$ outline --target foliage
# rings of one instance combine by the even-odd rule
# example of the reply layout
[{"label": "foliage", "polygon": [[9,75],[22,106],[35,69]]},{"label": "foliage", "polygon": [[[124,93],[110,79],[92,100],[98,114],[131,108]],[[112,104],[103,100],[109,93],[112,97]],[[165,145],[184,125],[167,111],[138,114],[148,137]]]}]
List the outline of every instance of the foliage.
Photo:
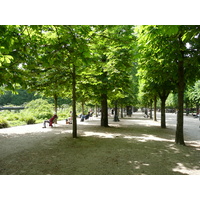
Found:
[{"label": "foliage", "polygon": [[20,120],[20,113],[15,112],[6,110],[2,111],[1,112],[1,116],[3,116],[6,120],[11,121]]},{"label": "foliage", "polygon": [[198,104],[200,103],[200,80],[198,80],[194,85],[194,86],[189,88],[188,93],[189,93],[188,96],[189,94],[189,99]]},{"label": "foliage", "polygon": [[22,113],[21,117],[21,121],[27,122],[25,123],[27,124],[35,124],[36,120],[36,119],[33,115],[32,113]]},{"label": "foliage", "polygon": [[94,26],[93,29],[93,35],[94,33],[92,48],[92,55],[94,55],[99,62],[93,62],[93,71],[96,75],[96,86],[98,94],[98,97],[105,93],[108,95],[109,99],[114,100],[126,97],[127,93],[131,93],[134,91],[129,90],[131,84],[133,79],[132,78],[135,73],[134,69],[135,67],[133,62],[134,58],[134,54],[136,53],[135,39],[136,39],[133,33],[134,31],[134,26]]},{"label": "foliage", "polygon": [[21,89],[17,89],[14,94],[10,91],[5,91],[5,93],[4,94],[0,96],[0,105],[5,105],[9,104],[18,105],[23,105],[25,103],[38,98],[40,97],[34,93],[35,92],[30,93],[25,90]]},{"label": "foliage", "polygon": [[177,98],[177,94],[170,93],[166,101],[166,107],[171,108],[177,108],[177,104],[178,100]]},{"label": "foliage", "polygon": [[60,120],[65,119],[69,117],[70,117],[70,113],[72,110],[72,106],[68,105],[63,105],[62,108],[58,109],[57,116],[58,114],[58,119]]},{"label": "foliage", "polygon": [[[97,26],[81,25],[41,25],[37,26],[21,25],[2,25],[0,28],[1,39],[0,37],[0,81],[1,93],[6,89],[15,90],[19,87],[28,88],[32,93],[36,91],[46,97],[53,97],[55,101],[55,111],[57,111],[57,101],[59,97],[67,97],[72,101],[74,117],[76,113],[76,102],[78,101],[84,104],[90,101],[95,104],[101,102],[102,110],[102,114],[106,122],[107,99],[114,103],[117,99],[121,105],[136,103],[138,90],[138,79],[144,84],[141,91],[145,95],[145,99],[152,101],[153,96],[159,95],[163,106],[170,91],[174,91],[178,93],[178,112],[179,133],[181,133],[183,126],[183,120],[182,116],[183,106],[183,94],[185,89],[188,84],[192,84],[200,78],[199,57],[199,49],[200,45],[199,34],[200,26],[183,25],[169,26],[154,25],[140,26],[135,34],[135,26],[119,25],[114,25],[110,26],[104,25]],[[47,103],[40,102],[36,108],[33,103],[25,109],[38,119],[49,118],[52,114],[53,107]],[[73,134],[77,131],[73,125]],[[139,68],[139,76],[135,77]]]},{"label": "foliage", "polygon": [[53,105],[48,103],[48,101],[43,99],[35,99],[37,100],[33,100],[25,105],[25,109],[26,110],[22,111],[22,114],[26,115],[28,113],[33,114],[31,115],[38,119],[49,119],[53,114]]},{"label": "foliage", "polygon": [[[140,47],[140,69],[141,67],[140,73],[141,77],[146,80],[146,90],[156,92],[158,93],[162,101],[162,107],[165,106],[165,102],[166,98],[171,90],[177,91],[178,95],[178,111],[176,137],[176,143],[184,145],[183,132],[183,114],[184,92],[186,85],[191,84],[200,77],[199,58],[198,48],[199,46],[199,32],[200,26],[187,26],[183,25],[179,26],[165,26],[150,25],[146,26],[140,26],[138,33],[138,40]],[[189,43],[190,48],[187,47]],[[194,71],[196,72],[194,75]]]},{"label": "foliage", "polygon": [[0,128],[5,128],[9,127],[9,125],[7,121],[7,120],[0,116]]},{"label": "foliage", "polygon": [[0,28],[0,35],[4,37],[0,37],[0,71],[1,69],[0,78],[0,87],[2,86],[6,89],[15,91],[14,90],[19,86],[20,83],[21,86],[25,86],[24,77],[23,78],[24,73],[22,69],[19,66],[23,59],[24,47],[24,45],[20,42],[25,41],[25,37],[24,40],[22,38],[24,34],[23,31],[23,26],[5,25],[1,25]]}]

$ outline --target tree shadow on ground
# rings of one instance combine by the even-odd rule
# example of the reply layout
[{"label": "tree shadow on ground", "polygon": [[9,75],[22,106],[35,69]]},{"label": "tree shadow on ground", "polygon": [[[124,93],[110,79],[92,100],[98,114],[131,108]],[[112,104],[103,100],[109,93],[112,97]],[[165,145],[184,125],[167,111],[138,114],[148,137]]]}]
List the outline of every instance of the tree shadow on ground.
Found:
[{"label": "tree shadow on ground", "polygon": [[[179,173],[186,174],[195,174],[200,172],[199,161],[199,155],[198,148],[194,146],[183,146],[175,145],[174,138],[174,131],[171,129],[162,129],[156,126],[152,126],[146,127],[139,125],[132,125],[127,127],[110,127],[109,129],[101,128],[102,132],[96,132],[93,136],[106,138],[110,138],[121,139],[125,144],[127,153],[131,148],[134,155],[134,159],[129,159],[128,163],[135,165],[137,169],[141,168],[146,168],[146,174],[175,174]],[[93,133],[87,132],[83,133],[91,137]],[[129,158],[132,158],[131,154]]]},{"label": "tree shadow on ground", "polygon": [[[175,144],[174,139],[174,130],[170,129],[162,129],[157,126],[152,126],[141,124],[128,124],[123,123],[111,123],[110,128],[101,127],[94,124],[83,125],[79,125],[78,130],[79,134],[77,139],[72,138],[69,128],[55,128],[54,131],[29,135],[20,136],[12,139],[19,145],[19,149],[15,153],[9,154],[0,160],[0,174],[49,174],[74,175],[78,174],[83,175],[122,175],[169,175],[192,174],[200,174],[200,157],[198,147],[192,146],[180,146]],[[27,148],[24,148],[24,142],[28,142]]]}]

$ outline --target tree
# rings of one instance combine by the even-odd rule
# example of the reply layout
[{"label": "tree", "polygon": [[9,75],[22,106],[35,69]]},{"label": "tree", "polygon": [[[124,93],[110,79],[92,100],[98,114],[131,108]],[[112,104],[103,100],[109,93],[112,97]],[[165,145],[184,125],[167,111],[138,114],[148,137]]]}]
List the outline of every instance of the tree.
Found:
[{"label": "tree", "polygon": [[[165,103],[168,96],[173,89],[174,91],[175,85],[169,72],[168,67],[169,65],[166,60],[162,57],[165,52],[165,50],[166,46],[170,45],[170,43],[167,39],[162,37],[158,34],[155,38],[156,33],[152,34],[153,36],[149,36],[145,35],[150,31],[149,26],[146,26],[142,27],[140,31],[141,31],[138,37],[138,42],[140,46],[139,53],[140,51],[140,56],[138,68],[139,68],[138,73],[138,74],[143,81],[142,82],[144,86],[143,87],[143,91],[148,94],[148,99],[156,101],[155,97],[158,95],[161,101],[161,128],[166,128],[165,111]],[[154,118],[155,120],[155,115]]]},{"label": "tree", "polygon": [[37,98],[39,98],[39,96],[34,93],[35,92],[29,93],[25,90],[21,89],[17,89],[16,92],[18,94],[14,94],[10,91],[5,91],[5,93],[4,94],[0,96],[0,105],[12,104],[15,105],[21,105],[26,102],[28,102]]},{"label": "tree", "polygon": [[0,36],[1,34],[0,41],[0,71],[1,69],[0,78],[0,87],[2,86],[6,89],[14,91],[19,85],[19,84],[24,85],[25,83],[23,79],[23,71],[20,67],[19,64],[21,63],[22,59],[22,52],[24,52],[24,50],[20,43],[20,38],[22,37],[23,33],[23,32],[19,26],[9,25],[1,25],[0,28]]},{"label": "tree", "polygon": [[123,95],[123,92],[129,87],[130,81],[131,71],[134,66],[133,63],[133,58],[135,51],[134,40],[135,42],[135,37],[133,34],[133,26],[93,26],[93,33],[94,35],[91,47],[93,55],[96,57],[96,61],[94,64],[94,70],[96,74],[97,88],[98,96],[100,97],[101,105],[101,126],[107,127],[108,123],[107,102],[108,98],[114,101],[118,99],[115,98],[121,94],[120,99]]},{"label": "tree", "polygon": [[[178,144],[185,145],[184,141],[183,132],[183,106],[184,92],[186,84],[194,81],[199,75],[199,58],[197,49],[196,49],[199,45],[199,26],[144,26],[140,28],[140,33],[142,36],[142,40],[145,41],[147,52],[150,51],[150,55],[155,59],[155,58],[162,63],[163,70],[169,75],[160,76],[163,78],[161,82],[162,84],[167,78],[175,85],[178,93],[178,106],[177,125],[175,142]],[[187,48],[188,43],[195,48],[191,49]],[[153,82],[157,78],[152,74]],[[194,69],[197,73],[194,75],[193,71]]]},{"label": "tree", "polygon": [[190,100],[196,104],[196,113],[199,114],[200,97],[200,80],[198,80],[194,85],[194,86],[189,88],[187,93],[189,100]]},{"label": "tree", "polygon": [[28,57],[24,61],[23,69],[29,74],[34,74],[34,77],[27,79],[30,89],[41,91],[47,95],[52,95],[56,101],[59,95],[66,94],[72,98],[73,102],[73,129],[72,134],[75,139],[77,136],[76,109],[76,87],[77,79],[80,77],[82,70],[81,68],[86,60],[89,50],[87,45],[88,41],[87,35],[90,30],[89,26],[29,26],[31,27],[26,27],[29,38],[29,42],[27,47]]}]

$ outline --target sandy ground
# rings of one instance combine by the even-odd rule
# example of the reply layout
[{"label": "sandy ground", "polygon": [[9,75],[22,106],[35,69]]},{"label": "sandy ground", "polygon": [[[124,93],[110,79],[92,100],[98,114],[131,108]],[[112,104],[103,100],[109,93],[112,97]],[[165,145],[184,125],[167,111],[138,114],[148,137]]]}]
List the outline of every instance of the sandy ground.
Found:
[{"label": "sandy ground", "polygon": [[[72,125],[66,125],[64,121],[60,121],[52,128],[47,126],[47,128],[42,128],[43,124],[27,125],[21,126],[8,128],[4,129],[0,129],[0,161],[3,161],[4,158],[8,157],[23,151],[29,151],[30,148],[39,146],[43,143],[48,146],[52,141],[56,142],[65,137],[72,137]],[[191,116],[184,116],[184,133],[185,143],[197,147],[200,151],[200,129],[199,127],[200,123],[199,119],[195,119]],[[97,134],[101,137],[105,137],[109,138],[116,137],[116,134],[107,134],[102,131],[97,133],[100,123],[100,118],[93,118],[84,122],[80,122],[80,118],[77,119],[78,127],[78,134],[81,135],[87,134],[88,136]],[[117,127],[121,124],[127,126],[135,124],[143,125],[144,127],[153,126],[160,127],[160,114],[158,113],[157,117],[158,121],[156,123],[152,120],[144,120],[143,114],[138,112],[133,114],[134,120],[126,118],[126,120],[122,120],[119,122],[113,122],[113,119],[109,119],[109,125]],[[176,114],[167,113],[166,118],[167,128],[175,130],[176,126]],[[200,174],[200,170],[194,171],[193,170],[193,174]],[[179,166],[184,173],[184,169],[186,171],[188,170],[183,168],[185,167]],[[87,131],[87,125],[93,126]],[[92,131],[93,129],[97,131],[94,133]]]},{"label": "sandy ground", "polygon": [[[191,116],[184,116],[184,137],[186,142],[189,141],[189,142],[193,141],[200,142],[200,123],[199,118],[194,118],[194,117],[190,115]],[[170,127],[176,129],[176,119],[177,119],[175,114],[167,113],[166,116],[166,121],[167,127]],[[160,120],[160,116],[158,114],[158,120]]]}]

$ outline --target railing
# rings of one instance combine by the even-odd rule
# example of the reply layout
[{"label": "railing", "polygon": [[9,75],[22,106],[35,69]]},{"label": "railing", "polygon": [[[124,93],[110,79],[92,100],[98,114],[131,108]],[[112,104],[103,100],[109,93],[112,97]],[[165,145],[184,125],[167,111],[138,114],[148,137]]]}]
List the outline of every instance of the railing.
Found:
[{"label": "railing", "polygon": [[0,107],[0,110],[19,110],[24,109],[24,107]]}]

